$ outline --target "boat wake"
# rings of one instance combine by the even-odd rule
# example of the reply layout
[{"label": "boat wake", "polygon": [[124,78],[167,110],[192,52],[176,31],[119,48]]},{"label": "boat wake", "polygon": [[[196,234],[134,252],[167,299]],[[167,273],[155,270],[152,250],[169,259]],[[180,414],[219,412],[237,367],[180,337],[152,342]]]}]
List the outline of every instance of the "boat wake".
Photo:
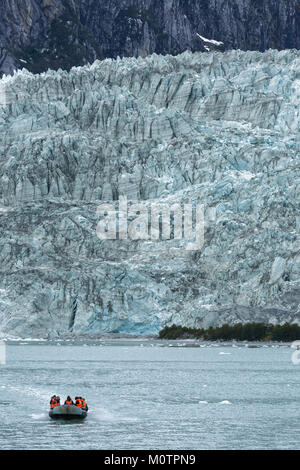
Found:
[{"label": "boat wake", "polygon": [[90,409],[89,413],[91,414],[92,418],[98,421],[107,422],[135,422],[139,421],[138,418],[134,417],[129,417],[125,415],[121,415],[117,412],[113,412],[105,408],[101,407],[94,409]]},{"label": "boat wake", "polygon": [[48,415],[45,413],[34,414],[34,413],[29,416],[34,420],[35,420],[41,421],[48,420]]},{"label": "boat wake", "polygon": [[7,386],[3,386],[0,388],[4,388],[10,391],[22,393],[23,397],[25,395],[29,397],[34,397],[39,400],[44,401],[46,400],[48,404],[50,395],[51,392],[41,391],[37,389],[30,387],[6,385]]}]

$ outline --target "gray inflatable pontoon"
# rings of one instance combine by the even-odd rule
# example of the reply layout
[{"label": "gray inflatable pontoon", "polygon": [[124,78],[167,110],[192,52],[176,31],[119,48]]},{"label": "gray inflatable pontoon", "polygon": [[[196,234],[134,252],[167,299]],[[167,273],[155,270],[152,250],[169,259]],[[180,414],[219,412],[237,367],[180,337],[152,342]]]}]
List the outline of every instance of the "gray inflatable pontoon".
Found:
[{"label": "gray inflatable pontoon", "polygon": [[57,406],[49,411],[49,414],[50,418],[55,419],[69,420],[76,419],[82,419],[86,418],[88,412],[80,408],[75,405],[59,405],[61,406]]}]

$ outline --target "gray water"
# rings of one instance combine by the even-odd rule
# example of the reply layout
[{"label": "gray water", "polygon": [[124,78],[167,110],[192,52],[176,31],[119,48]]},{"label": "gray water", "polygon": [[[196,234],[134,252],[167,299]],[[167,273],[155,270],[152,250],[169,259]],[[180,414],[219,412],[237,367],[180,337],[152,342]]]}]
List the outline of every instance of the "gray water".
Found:
[{"label": "gray water", "polygon": [[[250,449],[299,449],[300,383],[300,366],[293,365],[291,358],[292,349],[287,345],[261,345],[256,348],[249,348],[245,345],[203,344],[199,347],[182,347],[190,344],[186,342],[130,341],[100,341],[98,344],[67,344],[29,343],[7,344],[7,365],[0,365],[0,449]],[[77,394],[86,397],[90,409],[87,419],[81,423],[51,421],[48,416],[49,398],[54,392],[64,399],[68,393],[73,397]]]}]

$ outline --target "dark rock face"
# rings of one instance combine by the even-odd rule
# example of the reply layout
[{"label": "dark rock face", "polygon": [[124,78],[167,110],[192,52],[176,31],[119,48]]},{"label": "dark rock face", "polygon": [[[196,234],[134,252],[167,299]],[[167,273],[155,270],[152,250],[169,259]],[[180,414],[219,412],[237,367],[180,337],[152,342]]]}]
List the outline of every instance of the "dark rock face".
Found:
[{"label": "dark rock face", "polygon": [[[69,69],[73,66],[93,62],[96,58],[136,56],[145,56],[154,52],[162,54],[177,54],[188,49],[194,51],[206,51],[217,48],[226,49],[258,50],[263,51],[269,48],[277,49],[300,48],[300,0],[97,0],[1,0],[0,7],[0,75],[10,73],[15,69],[24,67],[33,72],[40,72],[52,68]],[[207,44],[198,36],[221,41],[224,45]]]}]

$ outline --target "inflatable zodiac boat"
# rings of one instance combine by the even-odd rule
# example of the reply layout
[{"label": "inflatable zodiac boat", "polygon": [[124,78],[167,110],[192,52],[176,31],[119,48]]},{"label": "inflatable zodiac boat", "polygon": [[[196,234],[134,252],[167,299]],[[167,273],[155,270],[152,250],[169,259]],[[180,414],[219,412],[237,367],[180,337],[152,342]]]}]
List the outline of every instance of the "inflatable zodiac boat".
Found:
[{"label": "inflatable zodiac boat", "polygon": [[61,405],[55,407],[49,411],[49,416],[53,419],[74,420],[82,419],[86,418],[87,414],[87,411],[80,408],[75,405]]}]

